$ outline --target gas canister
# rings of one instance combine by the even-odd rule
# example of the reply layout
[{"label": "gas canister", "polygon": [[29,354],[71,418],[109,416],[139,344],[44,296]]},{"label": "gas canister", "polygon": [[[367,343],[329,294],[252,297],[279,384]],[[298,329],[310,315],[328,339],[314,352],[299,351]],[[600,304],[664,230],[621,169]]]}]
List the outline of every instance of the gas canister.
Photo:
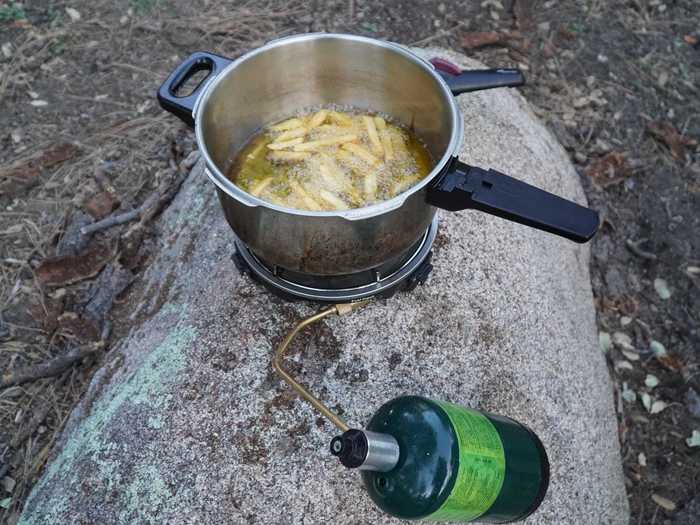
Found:
[{"label": "gas canister", "polygon": [[448,403],[417,396],[403,396],[384,404],[372,417],[366,429],[350,429],[331,441],[331,451],[347,468],[359,468],[368,493],[377,506],[387,513],[400,518],[436,521],[470,522],[475,520],[502,523],[523,519],[536,510],[544,498],[549,483],[549,466],[547,456],[541,441],[529,428],[509,418],[490,414]]}]

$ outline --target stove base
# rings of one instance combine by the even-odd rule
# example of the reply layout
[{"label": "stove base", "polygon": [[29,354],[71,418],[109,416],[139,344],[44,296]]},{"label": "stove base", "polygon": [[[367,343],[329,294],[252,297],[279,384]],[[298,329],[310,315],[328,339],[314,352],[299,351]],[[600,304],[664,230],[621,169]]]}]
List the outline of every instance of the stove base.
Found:
[{"label": "stove base", "polygon": [[400,291],[409,291],[424,283],[433,267],[431,263],[432,247],[437,232],[438,222],[436,217],[425,234],[410,251],[407,256],[391,267],[382,267],[365,272],[343,276],[326,277],[305,275],[286,271],[278,268],[272,268],[261,260],[240,240],[236,239],[236,251],[231,258],[241,273],[246,273],[276,295],[286,300],[305,300],[330,303],[348,302],[371,297],[389,297]]}]

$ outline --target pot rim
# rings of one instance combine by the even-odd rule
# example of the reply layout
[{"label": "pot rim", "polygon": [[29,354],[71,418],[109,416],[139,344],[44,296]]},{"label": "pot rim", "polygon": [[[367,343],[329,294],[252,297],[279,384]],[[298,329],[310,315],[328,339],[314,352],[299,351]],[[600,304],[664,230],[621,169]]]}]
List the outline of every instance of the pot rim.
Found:
[{"label": "pot rim", "polygon": [[[463,133],[463,122],[455,99],[445,80],[437,73],[433,64],[412,52],[404,46],[394,43],[362,36],[339,33],[326,33],[322,32],[288,36],[274,40],[239,57],[208,82],[194,106],[193,111],[197,144],[206,164],[206,173],[210,180],[225,194],[250,207],[260,206],[288,214],[312,217],[339,217],[351,220],[365,219],[384,214],[402,206],[409,197],[426,186],[445,169],[457,149],[461,145]],[[429,73],[446,96],[453,120],[450,141],[442,156],[428,175],[417,184],[391,199],[365,207],[333,211],[312,211],[283,207],[258,198],[242,190],[227,178],[213,162],[202,139],[203,135],[201,113],[220,82],[237,67],[244,62],[271,49],[297,42],[317,39],[338,39],[359,42],[386,48],[407,58]]]}]

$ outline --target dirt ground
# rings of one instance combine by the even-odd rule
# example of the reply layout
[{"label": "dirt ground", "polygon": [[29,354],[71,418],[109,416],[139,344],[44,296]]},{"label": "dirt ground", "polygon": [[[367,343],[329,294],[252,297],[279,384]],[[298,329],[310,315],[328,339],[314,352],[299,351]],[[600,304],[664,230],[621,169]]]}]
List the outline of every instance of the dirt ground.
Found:
[{"label": "dirt ground", "polygon": [[[159,108],[153,94],[162,80],[190,52],[203,49],[234,57],[275,37],[306,31],[350,32],[417,45],[443,46],[465,51],[490,66],[521,66],[529,79],[522,91],[572,156],[592,204],[606,219],[592,246],[592,272],[601,340],[614,382],[625,476],[634,523],[697,523],[700,519],[700,337],[698,333],[700,272],[700,11],[696,0],[635,0],[612,2],[597,0],[487,0],[480,2],[329,1],[179,2],[160,0],[122,0],[111,2],[38,2],[0,2],[0,427],[0,523],[14,523],[70,411],[105,352],[116,343],[125,326],[109,317],[112,307],[147,263],[153,235],[149,222],[166,204],[192,162],[193,134]],[[83,235],[79,229],[109,215],[141,207],[136,220]]]}]

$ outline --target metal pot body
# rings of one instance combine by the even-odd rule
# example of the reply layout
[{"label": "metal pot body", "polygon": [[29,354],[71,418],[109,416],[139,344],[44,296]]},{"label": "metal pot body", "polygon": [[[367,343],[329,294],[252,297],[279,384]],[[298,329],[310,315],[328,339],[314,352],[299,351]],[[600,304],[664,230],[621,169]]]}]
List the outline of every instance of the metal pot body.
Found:
[{"label": "metal pot body", "polygon": [[218,188],[218,195],[226,220],[236,235],[252,249],[259,258],[269,265],[309,274],[322,276],[351,274],[376,267],[402,254],[416,243],[419,238],[425,234],[436,212],[435,208],[426,204],[423,192],[412,194],[401,206],[381,214],[355,220],[349,220],[339,216],[305,216],[263,206],[250,207]]},{"label": "metal pot body", "polygon": [[[395,44],[351,35],[311,34],[277,40],[245,55],[222,69],[203,90],[193,112],[198,145],[206,161],[207,174],[216,185],[226,219],[237,236],[268,264],[315,275],[338,275],[367,270],[403,253],[425,233],[437,210],[426,201],[426,185],[444,170],[461,140],[462,121],[450,89],[431,64]],[[421,182],[395,198],[369,207],[335,212],[313,212],[284,208],[255,198],[234,185],[225,175],[236,154],[253,135],[266,125],[286,117],[295,111],[330,104],[382,112],[408,127],[422,139],[436,162],[434,170]]]}]

